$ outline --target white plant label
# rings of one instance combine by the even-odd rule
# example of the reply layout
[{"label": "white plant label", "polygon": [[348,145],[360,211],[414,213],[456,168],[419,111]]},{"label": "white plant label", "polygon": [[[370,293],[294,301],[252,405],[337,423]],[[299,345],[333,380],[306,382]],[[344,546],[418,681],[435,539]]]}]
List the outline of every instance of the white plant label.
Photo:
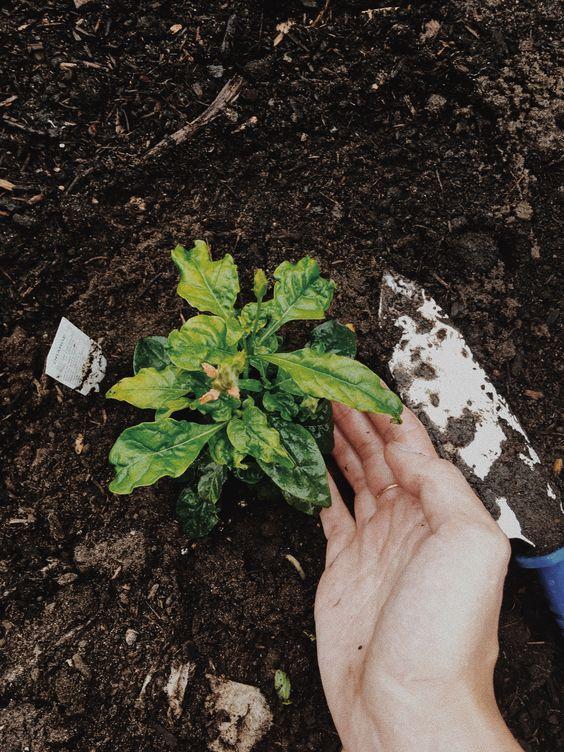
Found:
[{"label": "white plant label", "polygon": [[99,385],[105,375],[107,362],[98,344],[67,319],[63,317],[60,322],[59,326],[47,357],[45,373],[66,386],[86,396],[91,390],[99,391]]}]

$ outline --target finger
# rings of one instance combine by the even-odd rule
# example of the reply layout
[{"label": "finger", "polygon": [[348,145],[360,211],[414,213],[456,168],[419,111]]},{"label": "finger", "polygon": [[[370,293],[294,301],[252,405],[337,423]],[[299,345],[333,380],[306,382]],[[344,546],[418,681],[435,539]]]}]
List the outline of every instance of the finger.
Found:
[{"label": "finger", "polygon": [[[395,478],[384,456],[384,443],[377,430],[366,415],[337,403],[333,403],[333,410],[336,424],[336,428],[350,445],[350,451],[354,452],[361,463],[365,482],[372,494],[376,497],[381,490],[396,482]],[[358,466],[354,469],[355,477],[359,476]],[[355,491],[360,490],[361,484],[358,489],[354,485]]]},{"label": "finger", "polygon": [[403,443],[392,441],[385,447],[385,455],[391,469],[402,487],[420,501],[424,513],[433,532],[446,523],[459,521],[463,523],[472,522],[496,526],[493,520],[458,469],[450,462],[414,451]]},{"label": "finger", "polygon": [[[346,437],[342,434],[339,428],[335,426],[334,434],[335,440],[335,446],[333,452],[336,462],[355,492],[354,512],[357,525],[364,525],[373,516],[377,509],[376,497],[369,486],[367,477],[362,463]],[[374,474],[369,468],[368,477]]]},{"label": "finger", "polygon": [[404,406],[404,408],[401,416],[402,420],[401,424],[392,423],[388,415],[380,414],[370,414],[368,418],[377,431],[384,444],[394,441],[398,442],[418,452],[431,456],[436,456],[436,452],[429,436],[424,426],[410,409]]},{"label": "finger", "polygon": [[347,439],[342,432],[337,424],[335,425],[334,432],[334,443],[333,456],[339,468],[355,492],[356,493],[366,487],[367,482],[363,466],[358,456]]},{"label": "finger", "polygon": [[333,403],[333,413],[335,422],[361,460],[363,464],[376,459],[377,455],[381,456],[384,443],[381,437],[365,414],[339,403]]},{"label": "finger", "polygon": [[320,516],[324,532],[327,539],[326,562],[326,567],[330,566],[339,554],[350,542],[354,536],[356,529],[355,521],[346,506],[332,478],[328,473],[328,481],[331,494],[332,503],[331,507],[322,509]]}]

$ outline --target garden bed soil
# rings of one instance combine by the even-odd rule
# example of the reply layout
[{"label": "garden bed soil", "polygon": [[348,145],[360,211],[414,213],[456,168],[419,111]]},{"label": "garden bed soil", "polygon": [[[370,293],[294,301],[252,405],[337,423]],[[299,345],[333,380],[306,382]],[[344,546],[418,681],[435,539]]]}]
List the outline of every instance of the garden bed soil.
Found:
[{"label": "garden bed soil", "polygon": [[[1,8],[0,165],[0,200],[2,255],[0,279],[2,403],[1,565],[0,749],[105,751],[205,750],[218,722],[205,712],[210,673],[261,687],[274,713],[274,724],[256,750],[336,752],[340,747],[325,704],[316,665],[312,604],[325,550],[319,522],[273,501],[258,501],[247,488],[233,485],[227,491],[220,528],[202,542],[187,543],[173,515],[178,486],[169,479],[125,497],[109,495],[107,453],[121,429],[140,418],[133,408],[63,388],[43,374],[45,357],[62,315],[100,341],[108,361],[107,386],[130,372],[134,342],[143,335],[168,333],[188,311],[174,292],[176,274],[168,257],[173,243],[205,238],[217,253],[234,252],[248,286],[255,265],[272,271],[281,260],[312,254],[338,285],[334,315],[357,326],[362,360],[386,375],[377,324],[378,281],[387,266],[423,283],[451,316],[527,430],[548,468],[563,454],[562,426],[555,409],[562,372],[561,318],[562,96],[558,81],[556,44],[560,10],[557,0],[401,3],[317,1],[41,2],[25,0]],[[502,612],[496,686],[503,715],[525,750],[548,752],[563,750],[561,646],[535,577],[511,565]],[[158,160],[142,159],[149,147],[200,114],[234,74],[244,77],[241,93],[221,116]],[[173,665],[195,662],[179,718],[170,712],[164,688]],[[279,667],[292,677],[293,705],[281,706],[274,692],[273,673]],[[304,582],[284,556],[296,556],[307,574]]]}]

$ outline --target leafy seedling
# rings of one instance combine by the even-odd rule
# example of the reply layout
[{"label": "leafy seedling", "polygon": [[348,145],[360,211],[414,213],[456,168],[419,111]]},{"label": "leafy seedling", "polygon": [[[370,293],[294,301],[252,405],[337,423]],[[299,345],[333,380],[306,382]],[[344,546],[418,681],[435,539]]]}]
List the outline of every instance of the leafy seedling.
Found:
[{"label": "leafy seedling", "polygon": [[[240,288],[236,265],[231,254],[213,262],[207,244],[198,240],[190,251],[178,245],[171,255],[181,274],[177,293],[200,312],[166,337],[152,336],[139,340],[133,356],[133,376],[122,379],[109,390],[106,397],[127,402],[139,408],[154,411],[154,419],[126,429],[115,443],[108,457],[116,472],[109,489],[116,494],[129,494],[136,488],[150,485],[165,476],[187,481],[178,501],[177,511],[187,535],[194,538],[206,535],[217,524],[221,491],[230,473],[250,484],[261,484],[267,478],[274,482],[290,505],[310,515],[331,503],[323,454],[333,450],[331,399],[362,411],[387,414],[398,423],[403,409],[398,397],[382,385],[378,376],[355,359],[356,338],[352,329],[331,319],[314,328],[307,346],[291,352],[281,351],[281,326],[293,320],[323,320],[334,295],[335,283],[320,276],[317,262],[306,256],[296,263],[285,261],[275,269],[273,295],[265,300],[269,282],[263,270],[254,273],[254,301],[236,308]],[[190,420],[171,417],[182,411],[194,417]]]},{"label": "leafy seedling", "polygon": [[274,682],[274,687],[277,694],[283,705],[291,705],[292,701],[290,700],[291,690],[291,683],[287,674],[283,670],[279,669],[275,671]]}]

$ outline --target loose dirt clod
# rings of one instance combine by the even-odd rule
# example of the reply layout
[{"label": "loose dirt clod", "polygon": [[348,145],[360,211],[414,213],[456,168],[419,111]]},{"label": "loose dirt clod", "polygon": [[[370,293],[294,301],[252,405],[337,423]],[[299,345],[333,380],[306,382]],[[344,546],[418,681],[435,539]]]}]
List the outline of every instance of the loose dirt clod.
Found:
[{"label": "loose dirt clod", "polygon": [[273,716],[263,695],[257,687],[227,680],[209,674],[208,678],[212,690],[206,702],[207,711],[218,718],[218,736],[210,742],[208,749],[212,752],[249,752],[260,741],[272,724]]},{"label": "loose dirt clod", "polygon": [[138,635],[137,631],[130,628],[127,628],[125,635],[125,641],[127,645],[131,647],[136,644]]}]

